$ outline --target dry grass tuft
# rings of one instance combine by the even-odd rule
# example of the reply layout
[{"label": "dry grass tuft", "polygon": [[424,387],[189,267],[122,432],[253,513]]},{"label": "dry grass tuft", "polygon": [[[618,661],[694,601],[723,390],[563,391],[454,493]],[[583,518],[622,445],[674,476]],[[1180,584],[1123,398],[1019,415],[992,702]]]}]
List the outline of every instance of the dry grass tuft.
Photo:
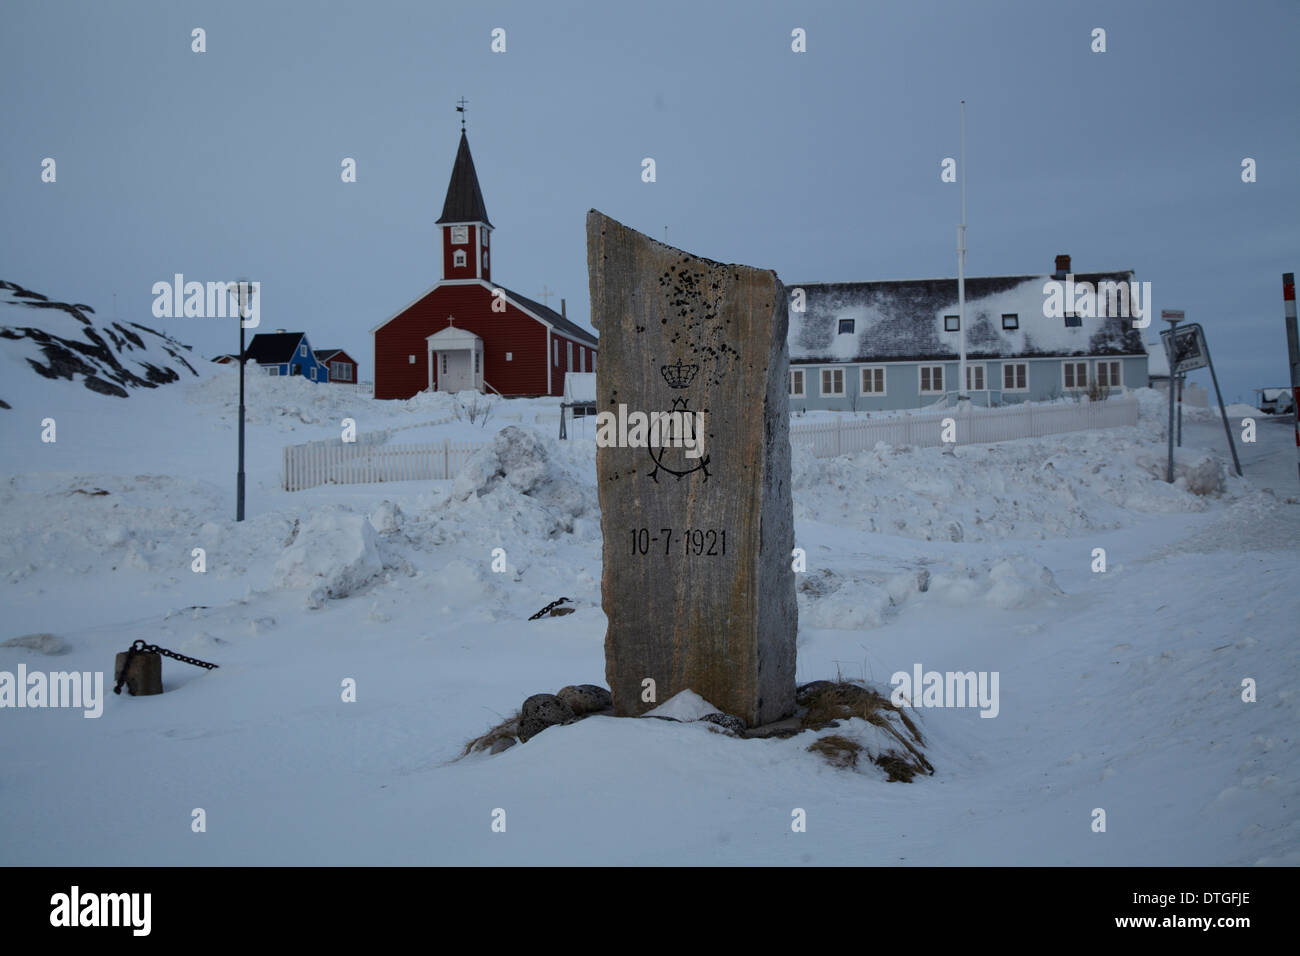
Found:
[{"label": "dry grass tuft", "polygon": [[490,750],[495,744],[509,740],[514,741],[519,735],[519,722],[521,714],[517,712],[482,735],[468,742],[461,753],[461,757],[474,753]]},{"label": "dry grass tuft", "polygon": [[849,769],[856,767],[859,753],[864,749],[861,744],[849,738],[839,735],[828,735],[817,740],[807,748],[809,752],[819,753],[834,767]]},{"label": "dry grass tuft", "polygon": [[[922,752],[925,741],[914,721],[906,712],[875,690],[854,682],[816,681],[799,688],[797,702],[802,710],[801,721],[805,729],[814,731],[839,727],[840,721],[859,718],[890,734],[903,749],[902,753],[892,750],[871,759],[889,773],[889,780],[909,782],[916,773],[933,774],[934,769]],[[836,734],[824,739],[847,739]]]}]

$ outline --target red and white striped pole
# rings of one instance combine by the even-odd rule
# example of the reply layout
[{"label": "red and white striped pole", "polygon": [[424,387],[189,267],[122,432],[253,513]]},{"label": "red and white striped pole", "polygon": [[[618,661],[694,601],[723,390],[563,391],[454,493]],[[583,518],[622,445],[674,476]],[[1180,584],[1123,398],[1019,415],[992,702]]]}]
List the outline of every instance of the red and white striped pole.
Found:
[{"label": "red and white striped pole", "polygon": [[1283,286],[1284,308],[1288,349],[1291,387],[1293,402],[1293,415],[1295,419],[1295,436],[1297,452],[1297,466],[1300,473],[1300,332],[1297,328],[1297,320],[1294,273],[1284,273],[1283,278]]}]

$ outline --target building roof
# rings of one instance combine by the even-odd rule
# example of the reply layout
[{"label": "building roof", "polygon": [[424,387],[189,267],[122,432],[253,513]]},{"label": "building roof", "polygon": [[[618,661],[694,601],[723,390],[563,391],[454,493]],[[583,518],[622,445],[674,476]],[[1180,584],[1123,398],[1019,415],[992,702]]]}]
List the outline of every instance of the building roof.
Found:
[{"label": "building roof", "polygon": [[[787,283],[787,290],[802,288],[806,295],[804,312],[790,308],[788,342],[792,363],[851,363],[932,359],[955,360],[960,356],[959,332],[945,332],[944,316],[958,313],[958,284],[955,278],[847,283]],[[1133,319],[1116,316],[1080,317],[1078,327],[1066,327],[1063,317],[1046,317],[1044,284],[1055,277],[1047,275],[966,278],[966,347],[968,359],[1065,355],[1146,355],[1141,330],[1132,329]],[[1074,274],[1074,282],[1130,282],[1132,271]],[[1017,314],[1018,329],[1003,329],[1002,315]],[[839,333],[840,320],[854,319],[853,333]]]},{"label": "building roof", "polygon": [[318,361],[326,364],[337,356],[341,354],[350,359],[352,358],[344,349],[334,348],[329,349],[312,349]]},{"label": "building roof", "polygon": [[283,332],[281,333],[261,333],[254,336],[247,348],[247,358],[259,364],[281,364],[293,360],[295,350],[305,334],[301,332]]},{"label": "building roof", "polygon": [[496,285],[497,288],[502,288],[509,297],[563,333],[592,347],[597,347],[597,340],[595,336],[548,307],[515,292],[502,286]]},{"label": "building roof", "polygon": [[491,227],[469,148],[465,132],[463,129],[441,216],[436,224],[483,222]]}]

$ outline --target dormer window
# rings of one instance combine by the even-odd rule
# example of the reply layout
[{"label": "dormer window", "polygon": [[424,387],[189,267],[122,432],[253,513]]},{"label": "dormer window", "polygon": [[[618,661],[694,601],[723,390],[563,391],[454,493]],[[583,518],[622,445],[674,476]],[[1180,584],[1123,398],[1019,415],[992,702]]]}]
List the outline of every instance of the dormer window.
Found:
[{"label": "dormer window", "polygon": [[838,334],[853,334],[855,327],[855,320],[851,319],[841,319],[838,323]]},{"label": "dormer window", "polygon": [[468,226],[462,225],[457,226],[452,226],[450,231],[452,244],[457,245],[463,245],[468,243]]},{"label": "dormer window", "polygon": [[465,250],[455,250],[453,258],[454,267],[459,268],[465,267],[467,263],[467,256]]}]

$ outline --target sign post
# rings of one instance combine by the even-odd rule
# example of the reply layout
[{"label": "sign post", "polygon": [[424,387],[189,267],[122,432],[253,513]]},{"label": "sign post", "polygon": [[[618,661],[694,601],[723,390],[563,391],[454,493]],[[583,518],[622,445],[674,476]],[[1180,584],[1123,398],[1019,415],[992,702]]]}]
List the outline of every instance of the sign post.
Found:
[{"label": "sign post", "polygon": [[1300,470],[1300,333],[1297,329],[1297,317],[1295,295],[1294,273],[1284,273],[1283,281],[1284,310],[1288,350],[1291,389],[1293,401],[1292,405],[1295,424],[1295,439],[1297,451],[1297,465]]},{"label": "sign post", "polygon": [[1177,386],[1177,374],[1175,366],[1175,356],[1172,350],[1172,336],[1178,324],[1184,317],[1184,312],[1180,310],[1162,310],[1161,315],[1162,320],[1170,323],[1170,333],[1160,333],[1165,348],[1170,372],[1168,381],[1169,399],[1168,434],[1167,483],[1173,483],[1174,479],[1175,407],[1175,390]]},{"label": "sign post", "polygon": [[1171,382],[1170,433],[1168,481],[1172,483],[1173,463],[1173,399],[1172,392],[1177,378],[1187,371],[1204,367],[1209,368],[1215,389],[1221,415],[1236,474],[1241,477],[1242,472],[1221,392],[1203,330],[1199,323],[1190,323],[1179,328],[1177,324],[1183,316],[1182,312],[1175,313],[1175,318],[1170,319],[1170,313],[1164,311],[1161,316],[1172,323],[1170,330],[1161,334],[1170,363]]}]

